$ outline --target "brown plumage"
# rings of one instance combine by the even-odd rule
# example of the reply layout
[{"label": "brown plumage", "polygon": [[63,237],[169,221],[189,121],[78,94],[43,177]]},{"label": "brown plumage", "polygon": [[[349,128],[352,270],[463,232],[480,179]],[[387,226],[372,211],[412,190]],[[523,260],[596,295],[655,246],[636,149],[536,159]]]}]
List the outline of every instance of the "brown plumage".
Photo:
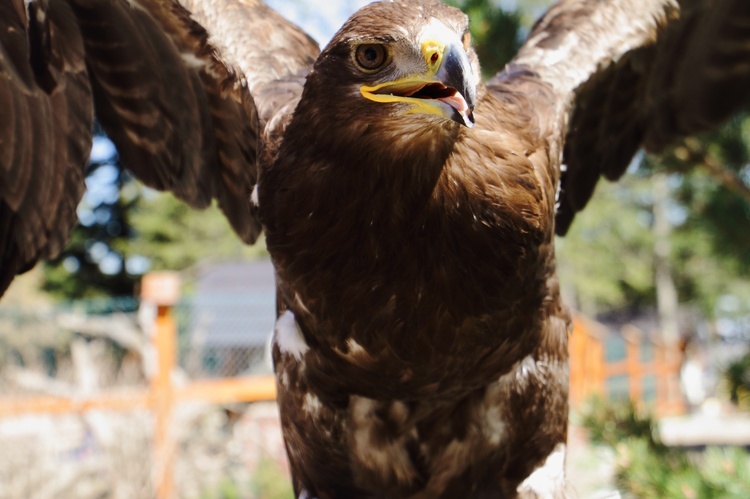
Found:
[{"label": "brown plumage", "polygon": [[0,109],[10,117],[0,124],[0,223],[3,290],[15,274],[57,251],[67,235],[82,188],[83,153],[90,143],[91,105],[117,145],[124,163],[149,185],[170,190],[199,208],[215,197],[242,239],[253,242],[262,225],[277,272],[279,317],[273,345],[283,431],[299,497],[469,497],[563,496],[563,464],[567,425],[567,314],[559,298],[553,243],[588,200],[600,175],[617,179],[640,146],[658,150],[677,137],[715,126],[746,100],[750,87],[750,5],[744,0],[598,0],[562,0],[539,21],[513,63],[485,85],[478,81],[478,62],[468,40],[466,16],[433,0],[376,3],[357,11],[321,53],[306,35],[257,1],[55,0],[32,2],[28,19],[21,0],[0,1]]}]

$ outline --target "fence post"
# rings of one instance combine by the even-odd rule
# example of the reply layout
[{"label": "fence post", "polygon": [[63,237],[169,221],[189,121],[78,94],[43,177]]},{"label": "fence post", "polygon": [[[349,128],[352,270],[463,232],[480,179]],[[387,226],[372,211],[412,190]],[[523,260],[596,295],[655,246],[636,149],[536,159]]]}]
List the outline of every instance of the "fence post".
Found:
[{"label": "fence post", "polygon": [[141,296],[143,301],[154,303],[157,307],[154,327],[151,340],[156,356],[157,366],[150,383],[150,403],[155,415],[153,451],[156,491],[156,498],[167,499],[174,497],[173,468],[175,456],[174,435],[171,426],[172,413],[174,402],[174,392],[171,378],[176,362],[176,322],[172,310],[179,297],[179,276],[173,272],[157,272],[143,276]]},{"label": "fence post", "polygon": [[605,385],[606,377],[604,348],[597,324],[588,320],[580,314],[574,314],[573,319],[574,329],[569,341],[570,369],[570,398],[572,406],[576,406],[585,401],[587,397],[594,395],[603,396],[605,392]]},{"label": "fence post", "polygon": [[642,401],[643,371],[641,360],[641,338],[642,334],[640,330],[632,326],[625,326],[622,331],[622,335],[626,342],[626,363],[629,382],[629,395],[632,402],[640,405]]},{"label": "fence post", "polygon": [[591,392],[600,397],[606,396],[606,354],[603,340],[598,337],[590,341],[591,351],[588,355],[591,363],[590,368],[591,372],[590,377],[592,387]]},{"label": "fence post", "polygon": [[676,345],[662,341],[658,341],[655,346],[656,350],[655,355],[655,370],[657,374],[657,398],[656,409],[657,415],[662,416],[685,413],[685,407],[681,391],[679,385],[679,381],[681,364],[679,356],[679,352],[676,352]]},{"label": "fence post", "polygon": [[571,405],[578,406],[583,400],[587,394],[585,384],[585,374],[581,371],[585,370],[586,354],[587,331],[585,326],[578,316],[573,316],[573,329],[572,333],[569,337],[569,397]]}]

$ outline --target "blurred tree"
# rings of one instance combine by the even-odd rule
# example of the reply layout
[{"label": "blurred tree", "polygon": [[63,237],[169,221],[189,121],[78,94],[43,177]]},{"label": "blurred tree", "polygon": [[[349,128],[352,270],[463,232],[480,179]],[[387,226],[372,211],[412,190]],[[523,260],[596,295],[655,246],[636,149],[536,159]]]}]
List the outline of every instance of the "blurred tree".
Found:
[{"label": "blurred tree", "polygon": [[681,300],[695,305],[710,317],[725,313],[721,309],[721,302],[736,301],[746,304],[739,314],[750,314],[750,286],[748,282],[750,270],[750,114],[741,114],[715,132],[684,141],[650,167],[672,172],[674,209],[679,219],[672,233],[672,262],[677,271],[675,278]]},{"label": "blurred tree", "polygon": [[723,371],[721,383],[723,389],[731,402],[743,410],[750,411],[750,352],[730,363]]},{"label": "blurred tree", "polygon": [[680,338],[678,309],[679,301],[673,273],[671,236],[673,229],[673,223],[668,214],[671,198],[670,188],[667,175],[662,172],[655,172],[652,177],[652,211],[653,215],[652,232],[654,239],[653,253],[654,257],[654,277],[656,292],[656,304],[658,313],[661,338],[667,345],[671,345],[667,354],[673,361],[677,362],[675,347]]},{"label": "blurred tree", "polygon": [[587,315],[594,317],[601,313],[614,310],[638,310],[656,303],[653,275],[653,235],[650,229],[652,223],[650,182],[641,169],[635,166],[618,183],[600,182],[589,206],[577,215],[569,233],[563,238],[557,238],[558,267],[564,294],[567,302]]}]

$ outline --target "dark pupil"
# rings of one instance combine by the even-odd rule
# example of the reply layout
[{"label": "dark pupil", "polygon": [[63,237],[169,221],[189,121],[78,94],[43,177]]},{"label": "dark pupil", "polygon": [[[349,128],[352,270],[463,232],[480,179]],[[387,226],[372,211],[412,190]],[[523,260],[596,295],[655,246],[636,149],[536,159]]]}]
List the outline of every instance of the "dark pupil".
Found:
[{"label": "dark pupil", "polygon": [[376,61],[378,57],[378,53],[375,49],[370,47],[365,50],[365,54],[364,54],[367,61],[370,62]]}]

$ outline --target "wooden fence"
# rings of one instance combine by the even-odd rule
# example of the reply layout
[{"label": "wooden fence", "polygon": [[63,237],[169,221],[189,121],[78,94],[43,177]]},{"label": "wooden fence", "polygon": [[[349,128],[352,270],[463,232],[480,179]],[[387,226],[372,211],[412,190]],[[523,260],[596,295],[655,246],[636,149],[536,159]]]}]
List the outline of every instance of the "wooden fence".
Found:
[{"label": "wooden fence", "polygon": [[174,379],[177,368],[176,324],[173,307],[177,303],[179,283],[175,274],[169,273],[155,273],[144,278],[142,298],[158,305],[151,342],[152,350],[156,357],[156,366],[147,388],[96,393],[86,397],[74,398],[51,396],[8,397],[0,399],[0,418],[34,414],[80,413],[91,410],[131,411],[135,409],[147,409],[155,416],[155,424],[153,438],[154,478],[158,499],[174,498],[173,469],[175,458],[175,437],[170,428],[174,409],[177,404],[195,401],[218,404],[233,402],[251,402],[275,400],[276,390],[274,377],[270,375],[223,379],[200,380],[177,384]]},{"label": "wooden fence", "polygon": [[[626,395],[637,404],[651,403],[657,416],[681,414],[685,409],[683,398],[680,390],[679,377],[682,356],[678,345],[666,345],[658,341],[645,337],[644,333],[634,326],[625,326],[620,333],[625,345],[624,358],[608,360],[607,343],[608,336],[604,327],[578,315],[574,319],[574,329],[569,343],[570,359],[570,398],[573,409],[592,395],[607,397],[617,396],[607,389],[610,382],[616,379],[624,380],[627,385]],[[648,379],[655,383],[655,392],[652,400],[645,398],[645,386]],[[609,339],[618,338],[613,334]]]}]

